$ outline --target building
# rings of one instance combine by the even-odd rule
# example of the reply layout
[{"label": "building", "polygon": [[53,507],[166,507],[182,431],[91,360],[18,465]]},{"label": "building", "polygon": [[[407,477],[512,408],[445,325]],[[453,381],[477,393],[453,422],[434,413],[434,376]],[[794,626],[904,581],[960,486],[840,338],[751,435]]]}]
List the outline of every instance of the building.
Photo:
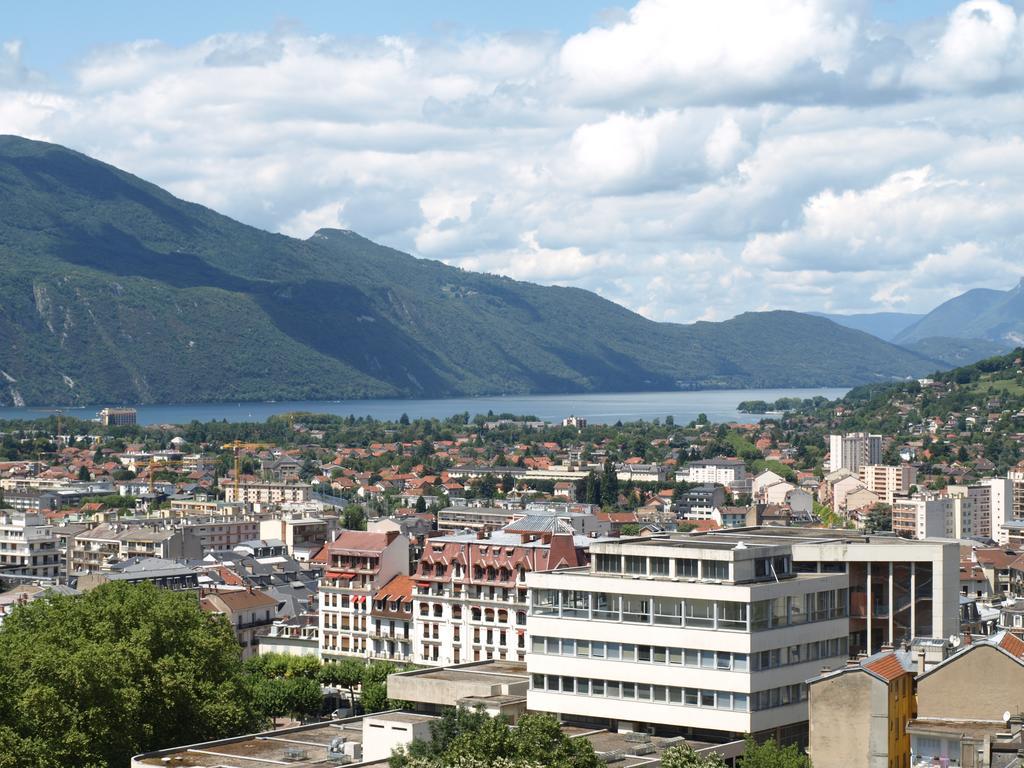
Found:
[{"label": "building", "polygon": [[0,508],[0,578],[7,575],[43,578],[54,578],[60,574],[60,557],[55,531],[40,513]]},{"label": "building", "polygon": [[656,464],[623,463],[616,466],[616,479],[621,482],[646,483],[656,483],[661,484],[667,481],[669,474],[668,467]]},{"label": "building", "polygon": [[[808,681],[809,695],[809,754],[815,768],[907,768],[910,763],[910,739],[906,727],[916,714],[914,683],[915,662],[909,650],[886,650],[866,658],[849,660],[845,666],[833,671],[823,670],[822,674]],[[836,720],[840,712],[842,720],[841,727]]]},{"label": "building", "polygon": [[76,535],[67,556],[69,575],[108,570],[111,565],[134,558],[197,559],[203,556],[199,539],[190,533],[180,530],[173,530],[157,525],[131,525],[115,522],[101,524]]},{"label": "building", "polygon": [[283,482],[253,482],[249,483],[239,483],[237,489],[233,483],[225,485],[225,502],[230,503],[240,502],[250,504],[281,504],[287,502],[305,502],[311,499],[311,486],[305,483]]},{"label": "building", "polygon": [[348,530],[327,545],[327,569],[319,583],[320,599],[320,622],[319,633],[321,658],[329,659],[350,656],[367,657],[372,649],[370,636],[373,625],[370,616],[374,596],[397,575],[407,574],[409,561],[409,539],[394,530],[380,533]]},{"label": "building", "polygon": [[882,436],[863,433],[851,433],[844,435],[838,434],[830,435],[829,441],[830,449],[830,469],[834,471],[843,468],[848,469],[856,475],[862,466],[882,464]]},{"label": "building", "polygon": [[906,496],[910,494],[910,490],[917,482],[917,468],[907,464],[894,466],[877,464],[864,464],[859,469],[860,480],[868,490],[874,493],[880,501],[891,506],[894,502],[894,496]]},{"label": "building", "polygon": [[878,652],[882,647],[918,638],[946,638],[959,632],[959,575],[960,555],[958,542],[949,540],[913,541],[886,534],[865,534],[858,531],[791,527],[762,527],[716,531],[710,534],[719,539],[747,544],[760,541],[790,543],[797,572],[846,573],[850,583],[850,654]]},{"label": "building", "polygon": [[447,507],[437,511],[437,527],[439,531],[456,533],[468,530],[473,531],[482,530],[489,531],[498,530],[519,519],[526,517],[547,516],[569,525],[577,534],[589,536],[594,535],[605,535],[611,530],[608,521],[601,519],[599,509],[595,506],[587,504],[558,503],[554,504],[530,504],[524,509],[517,507]]},{"label": "building", "polygon": [[1020,765],[1013,761],[1020,744],[1006,745],[1011,724],[1003,714],[1008,713],[1019,722],[1024,702],[1024,641],[1007,633],[1000,633],[984,641],[977,641],[964,646],[961,650],[917,677],[917,715],[908,726],[911,742],[912,766],[944,765],[983,768]]},{"label": "building", "polygon": [[84,592],[110,582],[142,583],[147,582],[161,588],[176,591],[197,590],[199,585],[197,571],[182,563],[161,558],[145,557],[136,557],[129,560],[116,563],[107,570],[84,573],[78,576],[76,582],[77,589]]},{"label": "building", "polygon": [[104,426],[132,426],[137,424],[137,411],[133,408],[114,408],[108,407],[102,409],[98,415],[100,423]]},{"label": "building", "polygon": [[678,516],[688,520],[695,520],[712,519],[714,510],[724,506],[726,500],[725,489],[718,485],[704,484],[690,488],[681,494],[676,504],[676,509]]},{"label": "building", "polygon": [[796,573],[791,546],[787,541],[750,541],[710,534],[689,537],[632,539],[592,543],[590,566],[528,574],[527,581],[532,593],[528,624],[530,647],[527,663],[530,674],[529,710],[557,713],[568,720],[595,727],[613,726],[623,730],[728,740],[750,733],[802,742],[807,729],[806,681],[824,664],[843,665],[849,649],[848,582],[847,573]]},{"label": "building", "polygon": [[315,555],[326,542],[334,538],[339,528],[337,518],[325,518],[302,512],[285,512],[273,518],[261,520],[259,524],[259,538],[268,539],[281,539],[285,544],[289,552],[299,561],[306,561]]},{"label": "building", "polygon": [[259,638],[268,634],[277,614],[278,601],[263,592],[250,588],[233,591],[214,591],[204,592],[200,598],[200,608],[206,612],[225,616],[234,630],[240,646],[243,658],[248,658],[258,652]]},{"label": "building", "polygon": [[594,539],[574,534],[573,529],[555,517],[526,517],[501,531],[488,535],[483,532],[434,537],[428,540],[415,575],[413,606],[416,629],[414,660],[418,664],[446,665],[490,659],[524,661],[527,653],[527,614],[529,607],[528,574],[539,571],[577,567],[587,563],[587,548]]},{"label": "building", "polygon": [[955,506],[953,498],[943,497],[941,498],[927,498],[895,499],[892,510],[892,529],[896,535],[908,538],[924,539],[929,538],[960,538],[956,527]]},{"label": "building", "polygon": [[743,460],[735,458],[717,457],[718,458],[687,462],[686,466],[676,472],[675,478],[677,482],[686,482],[692,484],[699,484],[722,485],[728,487],[734,495],[747,495],[751,493],[751,477]]},{"label": "building", "polygon": [[401,662],[408,662],[413,660],[413,579],[406,575],[398,574],[374,594],[370,614],[371,626],[369,630],[370,643],[369,658]]},{"label": "building", "polygon": [[579,429],[587,428],[588,423],[587,419],[582,417],[578,417],[574,415],[571,415],[561,420],[561,426],[566,427],[571,427]]}]

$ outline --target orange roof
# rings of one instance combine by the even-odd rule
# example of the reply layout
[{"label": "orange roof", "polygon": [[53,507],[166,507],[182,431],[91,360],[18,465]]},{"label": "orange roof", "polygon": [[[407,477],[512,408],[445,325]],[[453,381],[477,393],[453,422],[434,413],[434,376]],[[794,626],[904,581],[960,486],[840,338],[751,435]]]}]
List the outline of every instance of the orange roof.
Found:
[{"label": "orange roof", "polygon": [[999,646],[1013,655],[1018,658],[1024,658],[1024,641],[1007,631],[999,642]]},{"label": "orange roof", "polygon": [[412,599],[414,580],[408,576],[400,574],[392,578],[388,583],[381,587],[375,595],[373,600],[382,600],[397,599],[403,602],[410,602]]},{"label": "orange roof", "polygon": [[352,551],[361,552],[381,552],[388,547],[388,537],[386,533],[349,530],[345,530],[332,542],[327,545],[330,552]]},{"label": "orange roof", "polygon": [[863,662],[863,668],[888,681],[891,681],[903,675],[908,673],[894,653],[888,653],[875,659]]}]

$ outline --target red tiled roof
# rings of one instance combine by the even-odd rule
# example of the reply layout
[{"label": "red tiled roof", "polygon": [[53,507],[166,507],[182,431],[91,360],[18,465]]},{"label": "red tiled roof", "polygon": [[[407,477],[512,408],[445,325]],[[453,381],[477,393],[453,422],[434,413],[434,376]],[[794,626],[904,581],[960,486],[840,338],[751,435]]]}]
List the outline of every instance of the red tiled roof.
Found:
[{"label": "red tiled roof", "polygon": [[907,672],[895,654],[889,653],[871,661],[866,661],[863,665],[865,669],[888,681],[894,680]]},{"label": "red tiled roof", "polygon": [[999,642],[999,646],[1013,655],[1018,658],[1024,658],[1024,641],[1007,631]]},{"label": "red tiled roof", "polygon": [[367,552],[381,552],[388,546],[388,537],[386,533],[346,530],[334,541],[329,544],[328,548],[330,552],[352,551]]},{"label": "red tiled roof", "polygon": [[413,587],[415,582],[411,577],[399,574],[378,590],[374,597],[374,600],[388,600],[397,599],[403,602],[410,602],[412,599]]}]

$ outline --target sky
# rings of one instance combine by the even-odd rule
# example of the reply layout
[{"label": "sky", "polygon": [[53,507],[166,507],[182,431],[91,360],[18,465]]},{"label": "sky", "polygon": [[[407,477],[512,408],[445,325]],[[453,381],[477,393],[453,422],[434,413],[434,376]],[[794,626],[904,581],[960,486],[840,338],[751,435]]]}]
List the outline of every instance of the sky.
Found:
[{"label": "sky", "polygon": [[424,258],[538,283],[580,286],[660,321],[722,320],[748,310],[924,312],[971,287],[1011,288],[1024,272],[1024,6],[1022,2],[921,0],[645,0],[617,6],[604,2],[328,2],[276,3],[260,0],[162,4],[102,0],[89,4],[39,0],[0,7],[0,132],[68,145],[256,227],[304,238],[323,227],[343,227]]}]

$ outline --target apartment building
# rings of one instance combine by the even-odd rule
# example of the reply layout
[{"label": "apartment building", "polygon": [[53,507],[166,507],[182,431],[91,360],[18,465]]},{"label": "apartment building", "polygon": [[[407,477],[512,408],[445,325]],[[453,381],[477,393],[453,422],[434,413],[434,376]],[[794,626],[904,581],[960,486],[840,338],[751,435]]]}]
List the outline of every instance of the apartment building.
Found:
[{"label": "apartment building", "polygon": [[534,572],[582,566],[587,562],[587,549],[595,539],[575,534],[569,526],[555,518],[538,516],[517,521],[514,526],[488,535],[482,532],[434,537],[428,540],[414,578],[413,608],[416,630],[414,657],[416,664],[445,665],[490,659],[524,661],[527,651],[527,613],[530,607],[527,575]]},{"label": "apartment building", "polygon": [[369,651],[369,658],[401,662],[408,662],[413,660],[413,593],[414,583],[411,577],[399,573],[374,594],[370,613],[371,627],[369,631],[370,644]]},{"label": "apartment building", "polygon": [[676,505],[679,516],[688,520],[707,520],[712,519],[715,510],[725,505],[726,498],[724,487],[719,485],[703,484],[688,489],[681,496]]},{"label": "apartment building", "polygon": [[500,529],[517,520],[527,517],[548,516],[567,524],[579,535],[606,535],[610,529],[608,523],[598,518],[595,513],[600,509],[590,504],[558,503],[554,504],[528,504],[525,510],[517,506],[501,507],[447,507],[438,511],[438,531],[456,533],[468,530],[472,531],[483,530],[491,531]]},{"label": "apartment building", "polygon": [[279,504],[287,502],[305,502],[311,499],[311,486],[305,483],[283,482],[253,482],[249,483],[240,483],[237,488],[231,482],[225,486],[225,500],[229,503],[241,502],[249,504]]},{"label": "apartment building", "polygon": [[337,518],[325,518],[313,515],[311,510],[306,511],[284,512],[259,522],[259,538],[268,539],[279,539],[285,543],[290,553],[299,561],[307,561],[317,553],[324,544],[336,536],[339,526]]},{"label": "apartment building", "polygon": [[669,467],[656,464],[638,464],[623,463],[615,467],[617,481],[623,482],[646,483],[663,483],[667,481],[669,474]]},{"label": "apartment building", "polygon": [[0,509],[0,576],[5,574],[31,577],[52,578],[59,575],[60,567],[60,556],[57,544],[57,538],[53,528],[40,513],[10,509]]},{"label": "apartment building", "polygon": [[[916,714],[914,683],[915,662],[910,650],[884,650],[870,657],[849,660],[845,666],[833,671],[823,670],[822,674],[809,680],[809,752],[815,768],[908,768],[910,761],[910,739],[906,727]],[[836,713],[842,713],[842,726],[837,728]]]},{"label": "apartment building", "polygon": [[319,583],[320,601],[320,618],[319,637],[321,658],[334,659],[344,656],[368,656],[372,647],[370,635],[373,624],[370,616],[374,596],[397,575],[407,574],[409,565],[409,539],[396,531],[378,532],[353,531],[347,530],[327,546],[327,569]]},{"label": "apartment building", "polygon": [[734,495],[751,494],[751,477],[743,460],[734,458],[718,457],[714,458],[688,462],[686,466],[676,472],[675,478],[677,482],[686,482],[692,484],[701,484],[720,485],[728,487]]},{"label": "apartment building", "polygon": [[917,482],[917,468],[906,464],[894,466],[877,464],[869,464],[860,466],[859,473],[860,480],[868,490],[875,494],[882,502],[891,506],[894,502],[894,496],[906,496],[910,494],[910,490]]},{"label": "apartment building", "polygon": [[943,494],[953,500],[953,533],[958,538],[969,538],[973,537],[992,538],[991,486],[983,484],[967,485],[949,485]]},{"label": "apartment building", "polygon": [[268,634],[277,614],[278,601],[261,591],[250,588],[241,590],[204,592],[200,598],[200,608],[207,613],[225,616],[234,630],[240,646],[243,659],[247,658],[258,653],[259,637]]},{"label": "apartment building", "polygon": [[834,434],[829,436],[830,456],[830,470],[835,471],[841,468],[845,468],[857,475],[862,465],[881,465],[882,449],[882,440],[881,435],[873,435],[865,433],[851,433],[846,435]]},{"label": "apartment building", "polygon": [[530,647],[526,662],[531,676],[528,709],[551,712],[571,721],[626,730],[731,740],[747,733],[776,736],[784,741],[804,741],[808,711],[805,681],[825,664],[843,665],[848,653],[848,577],[846,573],[797,573],[788,542],[750,541],[710,534],[702,536],[642,539],[592,543],[590,566],[528,574],[527,583],[532,593],[528,624]]},{"label": "apartment building", "polygon": [[989,500],[990,536],[1004,546],[1009,543],[1010,531],[1004,526],[1014,520],[1015,485],[1013,479],[1008,478],[984,478],[977,484],[986,486],[989,491]]},{"label": "apartment building", "polygon": [[913,638],[946,638],[960,631],[959,586],[960,554],[958,541],[939,539],[921,541],[904,539],[890,534],[865,534],[860,531],[765,526],[715,531],[712,535],[719,539],[748,544],[752,542],[789,543],[797,572],[846,573],[849,579],[850,611],[850,653],[876,653],[885,645],[894,645]]},{"label": "apartment building", "polygon": [[895,499],[892,510],[892,530],[898,536],[917,539],[934,538],[959,538],[956,527],[955,506],[953,498],[929,498]]},{"label": "apartment building", "polygon": [[203,556],[199,538],[188,532],[147,525],[132,526],[121,523],[104,523],[76,535],[67,556],[68,574],[72,575],[103,570],[113,563],[128,560],[134,557],[173,559],[197,559]]},{"label": "apartment building", "polygon": [[131,426],[137,424],[137,411],[133,408],[120,408],[108,407],[102,409],[98,415],[98,419],[103,426]]}]

